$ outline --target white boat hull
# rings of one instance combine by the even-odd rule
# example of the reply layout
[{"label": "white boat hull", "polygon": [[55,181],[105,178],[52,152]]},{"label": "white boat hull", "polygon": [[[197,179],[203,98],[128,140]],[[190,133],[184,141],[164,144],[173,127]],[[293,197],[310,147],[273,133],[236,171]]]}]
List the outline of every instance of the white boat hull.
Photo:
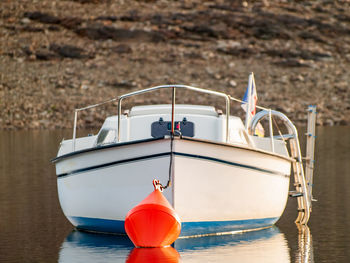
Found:
[{"label": "white boat hull", "polygon": [[97,148],[60,157],[56,161],[56,169],[58,177],[58,191],[60,203],[64,213],[73,225],[81,229],[104,232],[124,233],[124,220],[128,211],[153,191],[152,179],[159,179],[164,186],[169,180],[169,167],[171,152],[174,157],[173,166],[172,183],[170,187],[164,190],[164,194],[179,215],[182,221],[181,236],[187,236],[227,232],[268,227],[274,224],[283,213],[288,195],[291,160],[280,156],[248,148],[190,139],[175,139],[171,150],[171,139],[156,139]]}]

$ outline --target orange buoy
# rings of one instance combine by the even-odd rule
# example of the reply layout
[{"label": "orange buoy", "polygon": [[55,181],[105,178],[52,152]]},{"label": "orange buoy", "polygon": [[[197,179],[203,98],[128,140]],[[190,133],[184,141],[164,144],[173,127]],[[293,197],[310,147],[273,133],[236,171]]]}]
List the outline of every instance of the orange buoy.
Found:
[{"label": "orange buoy", "polygon": [[158,180],[153,180],[154,191],[150,194],[141,202],[136,206],[130,210],[126,216],[125,223],[125,230],[129,237],[136,247],[161,247],[168,246],[174,242],[180,234],[181,228],[181,222],[178,216],[172,206],[162,194],[162,187]]},{"label": "orange buoy", "polygon": [[142,262],[163,263],[171,262],[172,263],[180,262],[180,255],[177,250],[170,246],[166,247],[156,248],[134,248],[129,255],[126,261],[126,263]]}]

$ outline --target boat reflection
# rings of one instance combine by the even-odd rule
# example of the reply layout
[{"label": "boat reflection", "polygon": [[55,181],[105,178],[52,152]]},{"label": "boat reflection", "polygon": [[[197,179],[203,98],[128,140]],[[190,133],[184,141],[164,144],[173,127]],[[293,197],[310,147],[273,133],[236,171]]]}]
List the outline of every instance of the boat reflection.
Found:
[{"label": "boat reflection", "polygon": [[91,233],[73,230],[66,238],[62,244],[59,254],[59,258],[58,262],[66,263],[75,262],[87,262],[85,263],[94,262],[124,262],[133,248],[134,246],[127,236],[121,236],[101,234]]},{"label": "boat reflection", "polygon": [[[263,260],[267,262],[276,262],[283,263],[292,262],[289,248],[287,240],[282,232],[276,227],[272,227],[264,230],[241,233],[230,235],[212,236],[192,238],[183,238],[176,241],[173,247],[159,248],[135,248],[130,240],[125,236],[120,236],[106,235],[74,231],[69,234],[63,243],[59,255],[59,262],[165,262],[251,262],[260,262]],[[312,240],[309,228],[306,226],[299,226],[298,247],[297,253],[293,257],[297,263],[313,263],[313,257]]]},{"label": "boat reflection", "polygon": [[268,262],[278,262],[280,263],[291,262],[289,251],[288,243],[283,233],[276,227],[272,227],[267,229],[230,235],[216,236],[201,237],[193,239],[180,239],[175,242],[175,247],[181,255],[181,259],[185,262],[197,262],[199,258],[201,262],[261,262],[262,260]]},{"label": "boat reflection", "polygon": [[101,234],[76,231],[72,231],[66,238],[61,247],[59,255],[59,262],[65,263],[66,262],[82,262],[86,263],[93,262],[126,262],[130,263],[135,262],[179,262],[180,256],[178,252],[173,247],[157,248],[135,248],[133,244],[127,236],[122,236]]}]

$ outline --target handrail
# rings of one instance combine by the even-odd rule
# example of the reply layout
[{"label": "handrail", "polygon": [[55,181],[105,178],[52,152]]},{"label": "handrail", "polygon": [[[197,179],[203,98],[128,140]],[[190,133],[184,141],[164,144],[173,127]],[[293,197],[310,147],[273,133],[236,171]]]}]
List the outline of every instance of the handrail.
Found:
[{"label": "handrail", "polygon": [[107,103],[112,102],[117,100],[117,98],[114,98],[103,102],[91,105],[81,108],[75,109],[74,113],[74,125],[73,129],[72,146],[72,151],[75,151],[75,146],[76,134],[76,130],[77,122],[78,112],[84,110],[89,109],[103,105]]},{"label": "handrail", "polygon": [[[75,151],[76,132],[78,112],[100,106],[104,104],[118,100],[118,127],[117,142],[120,142],[121,137],[120,133],[121,129],[120,130],[121,122],[121,104],[122,100],[128,97],[134,96],[153,91],[161,89],[170,88],[176,89],[177,88],[181,88],[188,89],[194,91],[208,94],[217,96],[224,97],[226,102],[226,142],[230,141],[229,140],[229,127],[230,105],[230,100],[242,103],[248,103],[224,93],[190,86],[186,85],[181,85],[178,84],[174,85],[165,85],[157,86],[149,88],[128,93],[112,99],[99,103],[76,109],[75,108],[74,123],[72,143],[72,151]],[[269,111],[269,109],[256,105],[256,108],[263,110]]]},{"label": "handrail", "polygon": [[[265,110],[257,113],[252,120],[250,125],[250,129],[254,131],[259,121],[266,116],[269,115],[270,121],[271,124],[271,115],[274,115],[280,118],[284,123],[288,131],[287,137],[290,137],[290,154],[296,161],[296,163],[293,163],[293,167],[296,185],[295,185],[297,190],[302,192],[302,194],[298,200],[298,205],[300,210],[296,222],[303,224],[307,223],[310,217],[311,207],[311,199],[309,195],[309,191],[305,176],[304,171],[302,164],[302,158],[299,140],[298,137],[298,132],[295,126],[289,119],[286,115],[280,112],[272,110],[266,111]],[[283,139],[284,135],[279,135]]]},{"label": "handrail", "polygon": [[[181,88],[190,90],[198,92],[204,93],[221,97],[224,97],[226,101],[226,142],[230,141],[229,140],[229,127],[230,105],[230,96],[224,93],[194,87],[185,85],[181,85],[177,84],[175,85],[162,85],[149,88],[125,94],[118,97],[118,131],[117,142],[120,142],[121,136],[121,104],[122,100],[128,97],[134,96],[150,92],[157,90],[171,88],[175,90],[177,88]],[[173,109],[175,103],[173,100],[172,103],[172,107]]]}]

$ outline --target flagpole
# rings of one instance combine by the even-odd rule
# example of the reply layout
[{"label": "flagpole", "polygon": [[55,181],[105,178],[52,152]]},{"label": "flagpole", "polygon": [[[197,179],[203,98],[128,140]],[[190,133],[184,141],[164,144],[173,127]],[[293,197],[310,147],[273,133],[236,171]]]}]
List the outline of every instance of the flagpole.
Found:
[{"label": "flagpole", "polygon": [[251,98],[252,85],[254,80],[254,76],[252,71],[249,76],[248,85],[248,91],[246,112],[245,127],[245,128],[248,132],[248,127],[250,120],[250,118]]}]

